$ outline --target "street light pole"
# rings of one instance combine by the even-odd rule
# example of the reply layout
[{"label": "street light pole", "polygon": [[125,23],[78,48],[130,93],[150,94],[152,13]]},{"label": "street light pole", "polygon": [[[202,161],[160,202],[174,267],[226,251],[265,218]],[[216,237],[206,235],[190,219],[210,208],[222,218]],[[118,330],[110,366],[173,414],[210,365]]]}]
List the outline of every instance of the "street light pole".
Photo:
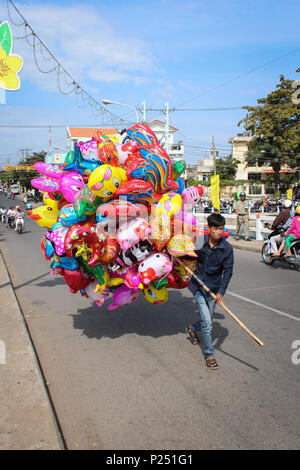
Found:
[{"label": "street light pole", "polygon": [[136,120],[137,124],[139,122],[139,118],[137,109],[134,107],[130,105],[106,99],[103,99],[102,101],[104,105],[106,105],[113,104],[122,106],[127,107],[135,111],[136,115]]}]

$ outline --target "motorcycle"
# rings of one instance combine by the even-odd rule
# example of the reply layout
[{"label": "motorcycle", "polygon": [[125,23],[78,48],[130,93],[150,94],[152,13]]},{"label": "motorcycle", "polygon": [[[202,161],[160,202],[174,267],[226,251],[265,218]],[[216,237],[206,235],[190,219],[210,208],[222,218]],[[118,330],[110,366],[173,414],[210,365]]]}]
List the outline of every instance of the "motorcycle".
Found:
[{"label": "motorcycle", "polygon": [[[264,243],[262,247],[261,253],[264,263],[268,265],[272,265],[276,261],[281,261],[288,265],[293,267],[300,271],[300,238],[296,239],[291,245],[291,250],[292,256],[286,258],[285,255],[286,251],[284,247],[280,257],[275,258],[272,256],[270,239],[274,236],[279,234],[281,232],[276,229],[268,235],[268,239]],[[278,248],[279,250],[279,245]]]},{"label": "motorcycle", "polygon": [[8,226],[13,229],[14,229],[14,218],[13,216],[9,216],[8,219]]},{"label": "motorcycle", "polygon": [[15,219],[15,229],[17,232],[18,233],[22,233],[24,229],[24,218],[21,216],[20,216]]}]

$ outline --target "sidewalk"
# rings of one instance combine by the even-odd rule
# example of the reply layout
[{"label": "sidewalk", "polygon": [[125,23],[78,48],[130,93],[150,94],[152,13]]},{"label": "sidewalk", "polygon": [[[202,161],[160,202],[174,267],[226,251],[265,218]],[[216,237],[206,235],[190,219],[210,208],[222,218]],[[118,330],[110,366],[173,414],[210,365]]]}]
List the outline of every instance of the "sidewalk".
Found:
[{"label": "sidewalk", "polygon": [[256,239],[251,239],[251,241],[245,241],[244,239],[240,238],[239,240],[235,240],[234,236],[229,235],[231,236],[228,237],[228,242],[231,244],[234,249],[239,249],[247,251],[261,253],[262,246],[264,242],[263,240],[259,241],[255,240]]},{"label": "sidewalk", "polygon": [[0,293],[1,297],[0,318],[0,379],[1,383],[0,392],[0,450],[62,450],[63,446],[58,431],[47,393],[30,338],[14,293],[7,270],[0,251]]}]

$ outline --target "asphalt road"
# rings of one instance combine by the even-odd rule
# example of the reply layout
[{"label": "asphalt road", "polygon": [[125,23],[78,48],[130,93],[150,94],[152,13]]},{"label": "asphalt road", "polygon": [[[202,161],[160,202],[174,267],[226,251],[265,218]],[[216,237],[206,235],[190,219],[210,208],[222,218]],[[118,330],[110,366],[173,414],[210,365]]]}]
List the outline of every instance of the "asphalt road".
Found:
[{"label": "asphalt road", "polygon": [[[283,268],[278,262],[273,268],[263,264],[258,253],[235,250],[235,272],[224,301],[226,305],[266,344],[262,348],[218,306],[216,310],[213,334],[219,371],[207,371],[199,346],[191,346],[184,331],[186,324],[198,317],[194,302],[190,292],[171,290],[166,305],[150,305],[141,296],[135,304],[113,311],[97,307],[88,299],[70,293],[61,278],[50,276],[48,263],[44,259],[39,247],[44,231],[27,217],[25,231],[20,235],[0,223],[0,246],[11,276],[14,288],[30,331],[49,389],[68,449],[149,449],[153,450],[234,449],[298,449],[300,440],[299,400],[300,356],[293,347],[300,338],[300,317],[299,298],[300,272]],[[12,203],[0,194],[0,204],[8,207]]]}]

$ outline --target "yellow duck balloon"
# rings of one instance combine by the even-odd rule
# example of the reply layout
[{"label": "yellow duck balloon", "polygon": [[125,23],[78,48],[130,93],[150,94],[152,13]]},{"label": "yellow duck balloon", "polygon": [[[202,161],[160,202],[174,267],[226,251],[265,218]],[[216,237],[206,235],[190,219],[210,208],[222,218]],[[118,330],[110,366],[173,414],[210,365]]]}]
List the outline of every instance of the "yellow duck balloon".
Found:
[{"label": "yellow duck balloon", "polygon": [[31,210],[26,211],[29,215],[29,217],[33,219],[39,226],[48,228],[50,229],[57,221],[58,216],[59,212],[58,205],[58,201],[54,200],[49,197],[47,193],[44,193],[43,199],[44,205]]}]

